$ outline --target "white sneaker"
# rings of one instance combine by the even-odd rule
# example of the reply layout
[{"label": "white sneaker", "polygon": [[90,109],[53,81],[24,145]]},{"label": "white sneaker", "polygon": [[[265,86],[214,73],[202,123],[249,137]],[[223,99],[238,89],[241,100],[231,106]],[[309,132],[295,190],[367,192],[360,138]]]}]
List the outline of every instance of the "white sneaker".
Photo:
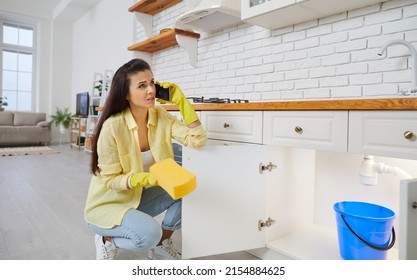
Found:
[{"label": "white sneaker", "polygon": [[114,260],[116,256],[118,248],[111,242],[106,241],[104,244],[102,236],[96,234],[95,236],[96,254],[96,260]]},{"label": "white sneaker", "polygon": [[149,259],[154,260],[180,260],[182,256],[180,252],[176,250],[176,249],[173,245],[171,239],[165,239],[167,240],[163,240],[162,245],[157,246],[149,251],[148,256]]}]

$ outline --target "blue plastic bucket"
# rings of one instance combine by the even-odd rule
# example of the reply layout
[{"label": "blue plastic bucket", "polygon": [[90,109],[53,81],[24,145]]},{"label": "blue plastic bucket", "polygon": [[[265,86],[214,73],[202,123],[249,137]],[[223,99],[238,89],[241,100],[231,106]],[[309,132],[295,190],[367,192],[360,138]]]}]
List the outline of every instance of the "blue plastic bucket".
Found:
[{"label": "blue plastic bucket", "polygon": [[344,201],[333,204],[336,215],[337,228],[340,254],[343,259],[348,260],[382,260],[386,259],[387,251],[395,244],[395,233],[393,225],[395,214],[392,210],[378,205],[369,203],[352,201]]}]

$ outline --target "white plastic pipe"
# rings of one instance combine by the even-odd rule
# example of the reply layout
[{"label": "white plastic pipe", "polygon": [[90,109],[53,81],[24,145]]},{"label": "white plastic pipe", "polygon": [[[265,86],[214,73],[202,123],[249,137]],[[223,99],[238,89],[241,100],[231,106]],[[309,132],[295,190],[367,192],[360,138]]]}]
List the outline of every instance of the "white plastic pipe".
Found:
[{"label": "white plastic pipe", "polygon": [[400,178],[400,180],[409,179],[413,178],[407,173],[405,171],[398,167],[395,167],[389,166],[383,163],[376,163],[376,164],[375,168],[377,172],[381,174],[384,173],[392,173]]},{"label": "white plastic pipe", "polygon": [[378,174],[387,173],[392,173],[400,178],[400,180],[409,179],[413,178],[409,174],[400,168],[387,165],[383,163],[376,163],[373,156],[369,155],[365,155],[360,167],[359,176],[361,183],[368,186],[373,186],[377,184]]}]

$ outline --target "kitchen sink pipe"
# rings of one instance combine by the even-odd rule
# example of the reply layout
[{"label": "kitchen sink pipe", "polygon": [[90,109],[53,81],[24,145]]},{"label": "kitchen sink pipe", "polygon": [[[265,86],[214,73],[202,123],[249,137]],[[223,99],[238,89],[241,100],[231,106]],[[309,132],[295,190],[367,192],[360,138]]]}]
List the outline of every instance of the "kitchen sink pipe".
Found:
[{"label": "kitchen sink pipe", "polygon": [[[387,42],[383,47],[382,47],[378,53],[379,56],[382,56],[383,54],[389,46],[399,44],[406,46],[409,50],[411,55],[411,59],[412,79],[411,88],[409,92],[410,94],[417,93],[417,52],[414,46],[409,42],[404,40],[398,39]],[[407,93],[407,91],[403,92],[401,93]]]},{"label": "kitchen sink pipe", "polygon": [[406,172],[398,167],[394,167],[387,165],[383,163],[378,163],[374,161],[374,157],[371,155],[365,155],[360,167],[359,176],[361,183],[368,186],[373,186],[377,184],[378,174],[387,173],[392,173],[398,176],[401,180],[413,178]]}]

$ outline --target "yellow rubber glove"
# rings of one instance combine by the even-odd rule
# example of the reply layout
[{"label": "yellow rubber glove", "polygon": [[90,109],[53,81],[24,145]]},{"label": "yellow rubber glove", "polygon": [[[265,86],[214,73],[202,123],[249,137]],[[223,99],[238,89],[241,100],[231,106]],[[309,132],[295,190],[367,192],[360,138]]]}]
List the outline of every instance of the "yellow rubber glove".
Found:
[{"label": "yellow rubber glove", "polygon": [[140,173],[137,173],[133,174],[130,178],[130,186],[133,188],[149,186],[157,186],[158,184],[158,182],[150,173],[144,172]]},{"label": "yellow rubber glove", "polygon": [[[181,114],[185,124],[188,125],[199,119],[194,109],[181,90],[176,84],[169,82],[157,82],[159,81],[155,82],[161,86],[161,87],[170,89],[170,98],[169,103],[172,103],[176,105],[180,111]],[[162,100],[158,99],[158,101],[162,103],[167,102],[166,100]]]}]

